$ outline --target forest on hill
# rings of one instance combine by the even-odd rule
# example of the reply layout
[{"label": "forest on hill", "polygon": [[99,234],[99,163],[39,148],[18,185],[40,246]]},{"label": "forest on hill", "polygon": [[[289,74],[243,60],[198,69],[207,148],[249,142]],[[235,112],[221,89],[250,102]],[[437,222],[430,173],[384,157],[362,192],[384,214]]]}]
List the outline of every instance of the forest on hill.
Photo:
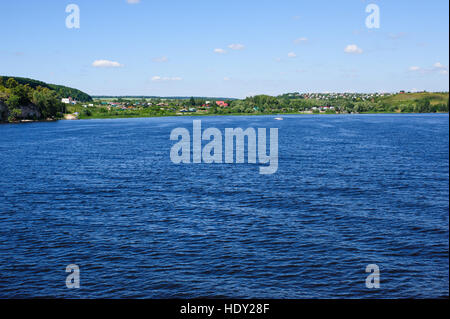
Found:
[{"label": "forest on hill", "polygon": [[31,87],[30,83],[20,84],[16,79],[12,78],[6,79],[0,76],[0,122],[16,122],[24,120],[35,120],[54,119],[62,117],[66,107],[61,102],[61,97],[57,91],[46,86],[35,85]]},{"label": "forest on hill", "polygon": [[76,101],[85,102],[92,102],[92,97],[86,93],[83,92],[77,89],[72,88],[60,85],[50,84],[37,80],[27,78],[10,76],[0,76],[0,78],[7,79],[11,78],[15,80],[19,84],[23,85],[27,85],[31,88],[35,89],[38,87],[47,88],[53,90],[62,98],[66,98],[70,97]]}]

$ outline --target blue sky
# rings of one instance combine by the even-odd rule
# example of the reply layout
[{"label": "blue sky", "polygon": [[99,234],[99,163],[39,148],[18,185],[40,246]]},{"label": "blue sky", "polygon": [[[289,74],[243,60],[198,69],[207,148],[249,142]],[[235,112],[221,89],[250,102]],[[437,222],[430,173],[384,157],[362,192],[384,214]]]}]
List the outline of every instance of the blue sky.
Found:
[{"label": "blue sky", "polygon": [[[448,91],[449,31],[448,1],[388,0],[303,1],[263,0],[190,0],[134,0],[132,5],[126,0],[75,0],[69,1],[39,0],[0,1],[0,26],[3,31],[0,47],[0,74],[28,77],[78,88],[92,95],[135,95],[243,97],[261,93],[274,95],[289,92],[391,92],[402,90]],[[380,29],[366,28],[366,6],[372,2],[380,7]],[[72,3],[80,7],[80,29],[66,28],[66,6]]]}]

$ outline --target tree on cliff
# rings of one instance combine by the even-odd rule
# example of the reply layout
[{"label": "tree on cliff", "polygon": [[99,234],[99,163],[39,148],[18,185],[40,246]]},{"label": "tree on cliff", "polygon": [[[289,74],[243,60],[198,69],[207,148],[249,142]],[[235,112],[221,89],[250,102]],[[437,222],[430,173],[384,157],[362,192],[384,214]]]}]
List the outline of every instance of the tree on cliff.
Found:
[{"label": "tree on cliff", "polygon": [[[28,84],[21,84],[11,77],[7,81],[3,78],[0,84],[0,101],[7,109],[3,108],[2,115],[0,116],[0,120],[17,121],[29,117],[33,119],[42,118],[52,118],[58,116],[58,113],[63,111],[63,104],[61,103],[59,94],[55,91],[46,87],[42,87],[38,86],[33,88]],[[28,110],[24,114],[24,107]]]},{"label": "tree on cliff", "polygon": [[18,86],[18,82],[14,79],[13,78],[9,78],[6,82],[6,87],[9,88],[13,88],[17,86]]},{"label": "tree on cliff", "polygon": [[57,93],[47,88],[38,87],[32,94],[32,103],[37,106],[38,109],[44,118],[55,116],[57,113],[62,111],[62,104],[59,99]]},{"label": "tree on cliff", "polygon": [[11,110],[9,110],[8,122],[14,122],[19,120],[22,114],[22,113],[21,109],[15,108]]}]

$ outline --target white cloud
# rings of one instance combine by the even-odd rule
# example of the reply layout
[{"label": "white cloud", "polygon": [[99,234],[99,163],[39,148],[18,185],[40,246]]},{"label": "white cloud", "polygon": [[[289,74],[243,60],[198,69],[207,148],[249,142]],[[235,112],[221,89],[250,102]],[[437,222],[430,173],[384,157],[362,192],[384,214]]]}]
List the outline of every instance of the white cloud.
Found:
[{"label": "white cloud", "polygon": [[354,54],[362,54],[363,52],[364,51],[355,44],[350,44],[352,45],[347,45],[345,49],[344,50],[345,53]]},{"label": "white cloud", "polygon": [[300,37],[302,38],[298,38],[294,40],[294,43],[299,44],[307,42],[309,40],[305,37]]},{"label": "white cloud", "polygon": [[419,72],[424,75],[427,74],[435,73],[436,72],[442,75],[447,75],[448,73],[448,67],[439,62],[435,62],[432,67],[426,68],[425,67],[413,66],[409,67],[409,71],[414,72]]},{"label": "white cloud", "polygon": [[126,0],[128,4],[136,4],[140,3],[140,0]]},{"label": "white cloud", "polygon": [[288,55],[289,58],[295,58],[297,55],[293,52],[289,52]]},{"label": "white cloud", "polygon": [[166,56],[163,56],[159,57],[153,58],[153,62],[161,63],[168,62],[168,58]]},{"label": "white cloud", "polygon": [[228,77],[224,77],[223,81],[224,80],[225,81],[229,81],[232,79]]},{"label": "white cloud", "polygon": [[233,50],[242,50],[246,47],[242,44],[230,44],[228,47]]},{"label": "white cloud", "polygon": [[215,48],[214,51],[214,53],[220,54],[224,54],[227,52],[223,49],[219,48]]},{"label": "white cloud", "polygon": [[92,64],[93,67],[107,68],[111,68],[122,67],[123,65],[118,62],[114,61],[104,60],[95,60]]},{"label": "white cloud", "polygon": [[440,74],[443,75],[447,75],[449,74],[448,69],[448,67],[444,65],[439,62],[436,62],[433,66],[433,67],[432,71],[436,71]]},{"label": "white cloud", "polygon": [[183,79],[180,77],[164,77],[158,76],[154,76],[150,79],[155,82],[166,81],[180,81]]}]

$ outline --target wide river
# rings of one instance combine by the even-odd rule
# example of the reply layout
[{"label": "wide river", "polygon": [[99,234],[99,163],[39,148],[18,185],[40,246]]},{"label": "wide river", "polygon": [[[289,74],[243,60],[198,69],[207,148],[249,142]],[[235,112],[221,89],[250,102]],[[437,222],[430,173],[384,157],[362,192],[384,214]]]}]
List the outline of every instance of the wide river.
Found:
[{"label": "wide river", "polygon": [[[273,298],[368,298],[441,297],[449,295],[449,120],[447,114],[421,115],[318,115],[283,116],[284,121],[276,121],[273,116],[170,117],[163,118],[66,121],[0,126],[0,298],[50,297],[71,298],[188,298],[198,297]],[[259,164],[173,164],[170,158],[172,128],[184,127],[191,131],[193,119],[201,119],[203,128],[275,128],[279,128],[279,168],[274,175],[259,175]],[[66,288],[66,266],[74,263],[80,268],[80,289]],[[366,267],[376,263],[380,272],[380,288],[366,288]]]}]

